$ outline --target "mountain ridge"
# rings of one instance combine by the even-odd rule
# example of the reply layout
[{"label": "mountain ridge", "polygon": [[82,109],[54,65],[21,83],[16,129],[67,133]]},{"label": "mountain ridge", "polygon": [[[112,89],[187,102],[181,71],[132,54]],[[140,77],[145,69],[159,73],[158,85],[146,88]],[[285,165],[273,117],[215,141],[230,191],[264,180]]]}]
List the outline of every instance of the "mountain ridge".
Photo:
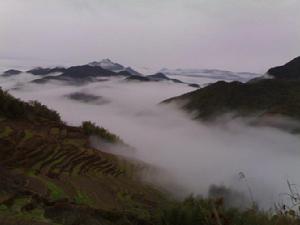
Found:
[{"label": "mountain ridge", "polygon": [[285,64],[284,65],[271,68],[267,71],[267,74],[275,78],[276,79],[300,79],[300,56],[298,57],[297,57]]},{"label": "mountain ridge", "polygon": [[[275,76],[273,79],[264,76],[246,83],[242,83],[237,81],[226,83],[228,82],[220,81],[189,93],[166,100],[162,103],[178,103],[181,108],[186,111],[197,113],[196,118],[199,119],[209,120],[214,119],[222,115],[230,113],[245,117],[249,116],[252,117],[261,118],[265,116],[285,116],[300,121],[300,81],[297,79],[291,79],[290,74],[280,75],[280,79]],[[290,62],[284,66],[285,71],[290,71],[288,67],[292,66]],[[293,74],[299,74],[300,70],[300,66],[296,71],[292,70]],[[294,69],[294,61],[293,61],[292,69]]]}]

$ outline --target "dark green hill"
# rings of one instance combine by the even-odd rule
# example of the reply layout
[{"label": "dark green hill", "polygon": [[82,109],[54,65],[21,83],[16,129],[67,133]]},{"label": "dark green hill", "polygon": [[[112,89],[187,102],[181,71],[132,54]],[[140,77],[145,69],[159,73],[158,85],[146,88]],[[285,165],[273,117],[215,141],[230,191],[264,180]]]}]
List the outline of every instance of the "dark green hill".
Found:
[{"label": "dark green hill", "polygon": [[[197,114],[196,118],[208,119],[212,119],[222,114],[228,113],[232,113],[243,116],[259,116],[279,115],[286,116],[295,119],[300,120],[300,80],[294,79],[289,79],[300,73],[300,67],[295,66],[296,60],[295,60],[285,65],[285,71],[290,71],[291,73],[287,72],[280,75],[280,79],[264,79],[264,78],[253,80],[247,83],[235,82],[228,83],[221,81],[210,85],[204,88],[164,101],[164,103],[179,103],[182,108],[186,110]],[[272,68],[269,72],[274,72]]]},{"label": "dark green hill", "polygon": [[275,78],[280,79],[300,79],[300,56],[294,59],[282,66],[280,66],[269,69],[267,73]]},{"label": "dark green hill", "polygon": [[210,119],[225,113],[237,113],[244,116],[251,115],[261,116],[264,115],[282,115],[297,119],[300,119],[300,81],[292,81],[267,79],[259,81],[260,82],[247,83],[234,82],[228,83],[221,81],[213,84],[206,87],[190,93],[164,101],[164,103],[177,102],[186,110],[191,111],[196,111],[198,114],[198,118]]},{"label": "dark green hill", "polygon": [[59,114],[55,111],[49,109],[44,105],[40,104],[39,102],[33,101],[27,103],[15,98],[0,88],[0,117],[18,120],[18,119],[22,120],[33,121],[50,121],[55,122],[62,123]]}]

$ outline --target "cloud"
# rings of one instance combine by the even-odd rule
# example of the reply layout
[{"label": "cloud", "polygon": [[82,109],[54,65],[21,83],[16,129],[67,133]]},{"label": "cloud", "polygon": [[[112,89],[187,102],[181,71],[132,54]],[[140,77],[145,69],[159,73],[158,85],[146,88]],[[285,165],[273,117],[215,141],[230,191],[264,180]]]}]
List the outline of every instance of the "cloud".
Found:
[{"label": "cloud", "polygon": [[[209,125],[193,120],[186,114],[170,106],[162,106],[156,104],[167,98],[184,93],[193,89],[181,84],[157,83],[128,83],[115,78],[107,82],[94,83],[81,87],[65,86],[54,84],[38,85],[26,83],[19,89],[9,91],[16,96],[26,100],[36,99],[56,110],[61,114],[63,119],[69,123],[78,125],[85,120],[91,120],[115,133],[136,149],[134,157],[158,168],[160,172],[156,171],[154,180],[165,188],[182,196],[192,193],[205,195],[212,184],[223,185],[247,194],[247,188],[244,182],[240,180],[239,173],[244,172],[253,191],[254,199],[265,207],[273,206],[274,202],[279,201],[278,194],[287,191],[286,180],[289,179],[294,183],[300,184],[300,177],[298,172],[300,168],[299,161],[300,154],[299,150],[300,142],[299,137],[274,128],[249,126],[245,120],[222,120],[218,123]],[[110,103],[102,105],[86,104],[66,99],[64,96],[71,93],[82,91],[108,99]],[[20,76],[16,80],[6,83],[5,87],[9,89],[14,86],[16,82],[20,82],[24,79]],[[151,173],[146,176],[153,181]]]}]

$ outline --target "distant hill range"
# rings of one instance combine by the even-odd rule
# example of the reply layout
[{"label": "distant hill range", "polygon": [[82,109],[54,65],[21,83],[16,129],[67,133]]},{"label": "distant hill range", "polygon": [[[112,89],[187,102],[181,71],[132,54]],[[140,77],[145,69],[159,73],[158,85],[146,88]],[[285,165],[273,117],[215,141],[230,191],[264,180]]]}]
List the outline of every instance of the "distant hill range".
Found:
[{"label": "distant hill range", "polygon": [[[177,83],[181,83],[186,84],[192,87],[198,88],[201,87],[197,84],[186,83],[179,80],[170,78],[163,73],[159,73],[151,75],[145,76],[130,67],[126,67],[118,63],[113,62],[109,59],[105,59],[99,62],[95,61],[84,65],[72,66],[67,68],[63,67],[55,67],[49,68],[37,67],[27,71],[24,73],[27,73],[38,76],[38,78],[33,80],[32,83],[42,84],[46,83],[50,81],[62,81],[72,85],[81,85],[89,82],[98,81],[106,81],[110,77],[125,77],[125,81],[151,82],[166,81]],[[3,76],[11,76],[16,75],[22,73],[22,71],[13,70],[9,70],[4,72]]]},{"label": "distant hill range", "polygon": [[66,70],[66,68],[62,67],[47,68],[38,67],[34,68],[25,72],[35,75],[47,75],[55,73],[64,73]]},{"label": "distant hill range", "polygon": [[273,68],[267,71],[267,76],[254,79],[246,83],[242,83],[237,81],[226,83],[228,82],[220,81],[208,86],[186,94],[164,101],[164,103],[176,103],[183,109],[190,112],[197,112],[196,119],[212,120],[223,114],[232,113],[239,116],[252,116],[261,118],[267,116],[272,116],[277,115],[289,117],[300,121],[300,57],[299,57],[282,66]]},{"label": "distant hill range", "polygon": [[98,67],[87,65],[84,65],[80,66],[73,66],[63,70],[60,75],[55,76],[51,75],[45,76],[41,78],[32,81],[35,83],[46,83],[49,81],[63,81],[68,82],[72,84],[78,84],[78,85],[93,81],[95,79],[100,77],[104,77],[117,76],[118,74],[112,71],[106,70],[100,67]]},{"label": "distant hill range", "polygon": [[3,73],[3,76],[7,76],[5,77],[11,76],[18,75],[22,73],[22,71],[11,69],[12,70],[8,70]]},{"label": "distant hill range", "polygon": [[211,69],[169,69],[165,68],[161,70],[160,71],[160,72],[169,76],[180,76],[195,77],[199,78],[199,77],[219,80],[232,81],[239,81],[244,82],[248,81],[248,80],[258,76],[258,74],[246,72],[235,72],[223,70]]},{"label": "distant hill range", "polygon": [[164,74],[162,73],[156,73],[156,74],[145,76],[130,76],[125,80],[130,81],[149,82],[153,82],[166,81],[170,81],[174,83],[179,83],[186,84],[192,87],[199,88],[200,86],[199,84],[191,83],[186,83],[178,79],[174,79],[170,78]]}]

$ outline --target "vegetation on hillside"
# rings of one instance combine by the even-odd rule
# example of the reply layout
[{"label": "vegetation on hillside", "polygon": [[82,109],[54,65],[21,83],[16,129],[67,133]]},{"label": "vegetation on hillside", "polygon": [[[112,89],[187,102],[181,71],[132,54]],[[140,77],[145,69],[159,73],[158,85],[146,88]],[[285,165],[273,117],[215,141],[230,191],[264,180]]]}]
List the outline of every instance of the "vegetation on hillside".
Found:
[{"label": "vegetation on hillside", "polygon": [[200,197],[194,197],[192,196],[180,202],[171,202],[167,204],[159,210],[158,223],[160,225],[193,225],[197,224],[210,225],[277,225],[299,225],[300,221],[299,217],[295,211],[286,208],[275,213],[261,211],[255,207],[249,208],[245,210],[241,210],[234,208],[228,208],[224,207],[224,203],[222,198],[216,199],[204,199]]},{"label": "vegetation on hillside", "polygon": [[96,124],[89,121],[84,121],[81,126],[85,134],[89,135],[89,136],[93,135],[97,136],[106,141],[111,143],[115,143],[122,142],[120,138],[116,135],[111,133],[106,129],[102,127],[97,126]]},{"label": "vegetation on hillside", "polygon": [[190,112],[196,113],[196,118],[203,119],[213,119],[223,114],[230,113],[236,114],[240,116],[254,116],[258,118],[265,115],[269,116],[278,115],[292,118],[293,119],[300,120],[300,57],[297,57],[283,66],[271,68],[267,73],[273,77],[273,79],[267,79],[264,77],[252,79],[247,83],[235,82],[227,83],[223,81],[220,81],[195,91],[164,101],[164,103],[179,103],[182,108]]},{"label": "vegetation on hillside", "polygon": [[188,111],[197,112],[197,118],[208,119],[212,119],[222,114],[229,113],[235,113],[244,116],[282,115],[296,119],[300,119],[300,81],[294,81],[271,79],[267,79],[256,82],[245,83],[235,82],[227,83],[223,81],[218,82],[201,89],[164,101],[164,103],[168,103],[173,102],[181,104],[182,108]]},{"label": "vegetation on hillside", "polygon": [[[162,194],[155,189],[144,184],[133,176],[135,166],[120,157],[90,147],[89,140],[89,135],[97,135],[108,141],[115,142],[119,140],[116,135],[111,134],[107,130],[100,128],[89,122],[85,122],[82,127],[72,127],[61,122],[57,113],[37,102],[26,103],[14,98],[6,92],[0,91],[0,106],[1,119],[0,124],[0,224],[22,224],[26,225],[59,224],[63,225],[86,224],[150,224],[143,221],[150,212],[163,198]],[[126,193],[127,198],[119,196],[125,196],[121,193]]]},{"label": "vegetation on hillside", "polygon": [[47,106],[44,105],[36,101],[32,101],[28,103],[27,103],[15,98],[5,91],[3,91],[0,87],[0,116],[5,118],[14,119],[23,119],[35,121],[43,120],[47,120],[57,122],[61,122],[60,116],[56,111],[48,109]]}]

